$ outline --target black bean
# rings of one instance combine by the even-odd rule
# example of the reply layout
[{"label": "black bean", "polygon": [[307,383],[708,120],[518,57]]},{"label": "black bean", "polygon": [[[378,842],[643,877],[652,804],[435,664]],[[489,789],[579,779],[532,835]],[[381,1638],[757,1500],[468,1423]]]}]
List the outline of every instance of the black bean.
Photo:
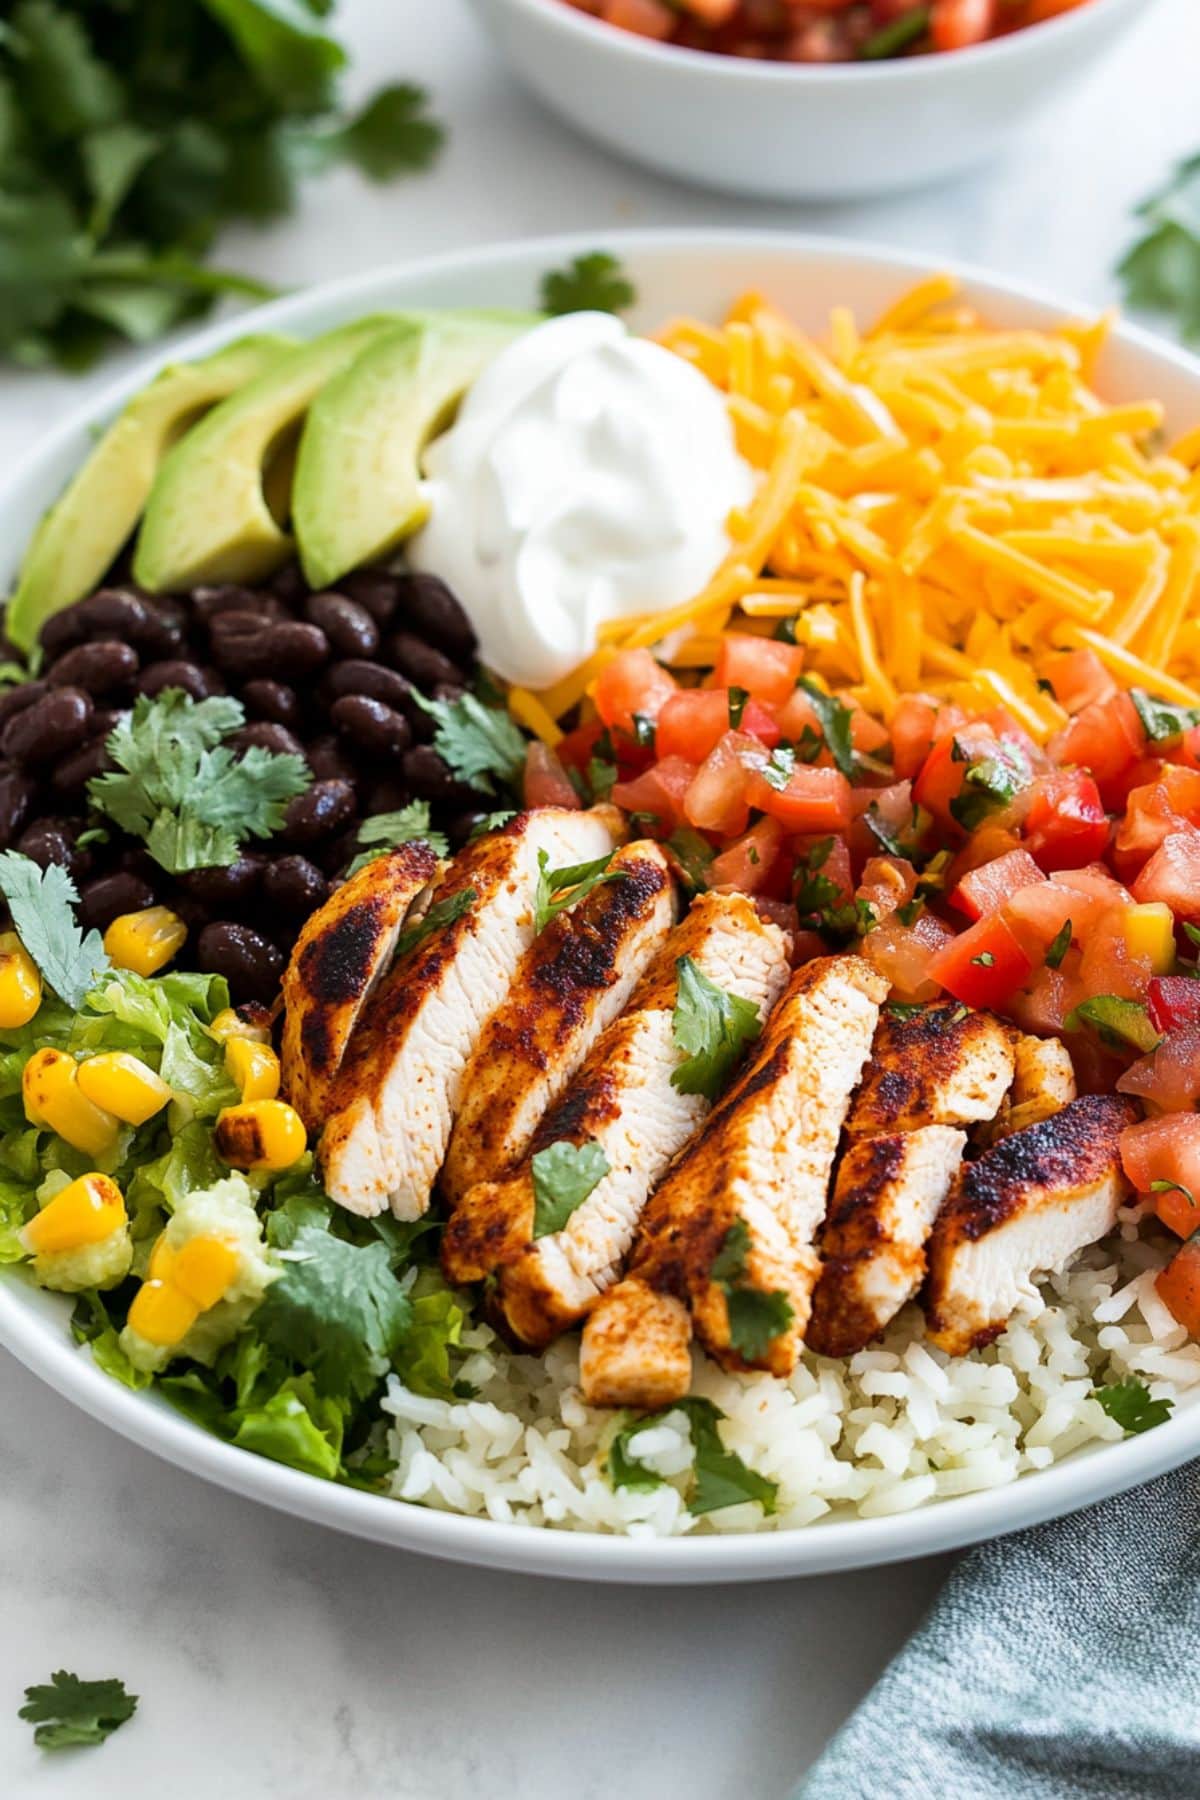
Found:
[{"label": "black bean", "polygon": [[405,782],[397,777],[387,776],[372,783],[365,795],[363,805],[364,816],[399,810],[410,802],[412,795]]},{"label": "black bean", "polygon": [[400,674],[378,663],[360,659],[348,659],[334,664],[322,682],[333,699],[352,694],[362,695],[381,702],[407,715],[409,707],[414,705],[411,684]]},{"label": "black bean", "polygon": [[195,589],[191,596],[192,611],[200,621],[211,626],[218,617],[232,613],[250,613],[262,623],[277,621],[288,617],[286,609],[279,599],[272,595],[239,585],[224,584],[217,586],[206,586]]},{"label": "black bean", "polygon": [[354,782],[357,778],[357,771],[345,744],[338,737],[325,735],[314,739],[308,746],[305,753],[309,766],[318,782],[333,779]]},{"label": "black bean", "polygon": [[267,903],[295,916],[305,917],[323,903],[328,893],[328,880],[318,867],[302,855],[283,856],[266,864],[262,879],[262,894]]},{"label": "black bean", "polygon": [[359,842],[359,828],[357,824],[329,840],[313,853],[318,857],[322,870],[332,879],[343,878],[349,865],[359,853],[362,847]]},{"label": "black bean", "polygon": [[0,735],[0,752],[22,766],[35,766],[51,762],[78,746],[88,735],[93,712],[92,698],[78,688],[62,688],[50,692],[8,721]]},{"label": "black bean", "polygon": [[267,679],[256,679],[246,683],[240,692],[248,716],[292,728],[299,724],[302,714],[301,702],[294,689],[278,681]]},{"label": "black bean", "polygon": [[38,640],[47,658],[53,658],[83,641],[87,633],[80,615],[83,601],[77,601],[50,616],[41,627],[38,634]]},{"label": "black bean", "polygon": [[96,777],[113,769],[115,765],[107,750],[108,731],[104,731],[67,756],[59,760],[50,774],[50,784],[56,793],[64,797],[82,794],[88,782]]},{"label": "black bean", "polygon": [[184,645],[190,616],[188,606],[181,600],[172,596],[142,596],[150,622],[137,642],[137,648],[147,660],[158,660],[169,657]]},{"label": "black bean", "polygon": [[468,810],[453,817],[444,827],[451,849],[457,851],[465,846],[487,819],[488,814],[482,811]]},{"label": "black bean", "polygon": [[289,753],[303,756],[303,746],[298,738],[283,725],[266,721],[256,721],[245,726],[230,735],[227,741],[231,749],[241,751],[257,746],[277,754]]},{"label": "black bean", "polygon": [[130,843],[116,847],[116,862],[120,869],[135,875],[148,886],[153,888],[161,885],[164,879],[164,872],[141,843]]},{"label": "black bean", "polygon": [[315,782],[308,790],[290,801],[285,815],[283,835],[290,843],[302,846],[316,843],[344,827],[354,815],[357,805],[354,787],[348,780],[329,779]]},{"label": "black bean", "polygon": [[[80,632],[78,641],[110,639],[146,648],[152,655],[163,655],[163,625],[153,606],[131,589],[123,587],[102,589],[77,604],[77,622]],[[173,641],[169,636],[164,647],[170,649]]]},{"label": "black bean", "polygon": [[85,930],[97,929],[103,931],[117,917],[127,913],[141,911],[157,903],[154,889],[132,872],[120,872],[96,878],[86,883],[80,891],[79,920]]},{"label": "black bean", "polygon": [[51,687],[77,686],[96,697],[104,695],[132,680],[138,672],[139,658],[131,645],[113,640],[98,640],[77,646],[57,659],[46,672],[46,679]]},{"label": "black bean", "polygon": [[271,658],[270,670],[290,681],[310,675],[330,658],[330,645],[325,633],[315,624],[289,620],[272,628],[269,637]]},{"label": "black bean", "polygon": [[417,745],[404,753],[402,760],[403,775],[414,796],[465,809],[478,800],[477,792],[454,777],[441,755],[429,745]]},{"label": "black bean", "polygon": [[143,669],[136,682],[138,692],[151,698],[168,688],[179,688],[197,701],[225,691],[224,684],[216,671],[186,660],[172,659],[152,663]]},{"label": "black bean", "polygon": [[296,561],[284,565],[271,579],[271,589],[288,607],[298,608],[308,590],[300,565]]},{"label": "black bean", "polygon": [[457,661],[469,662],[474,659],[477,647],[476,634],[463,607],[446,583],[436,576],[413,572],[401,576],[399,586],[399,608],[404,621],[423,637]]},{"label": "black bean", "polygon": [[337,700],[330,711],[331,722],[366,756],[384,758],[396,757],[412,742],[411,730],[405,718],[382,702],[360,695],[347,695]]},{"label": "black bean", "polygon": [[191,897],[210,909],[222,911],[245,908],[253,898],[263,876],[263,859],[256,855],[240,855],[229,866],[194,870],[181,877],[182,885]]},{"label": "black bean", "polygon": [[379,569],[367,569],[350,573],[340,581],[340,590],[366,609],[378,626],[385,626],[392,618],[397,608],[401,583],[396,576]]},{"label": "black bean", "polygon": [[93,863],[87,847],[80,851],[75,841],[78,834],[77,822],[65,819],[42,818],[27,826],[17,841],[16,848],[43,868],[55,863],[64,868],[73,878],[78,879],[87,874]]},{"label": "black bean", "polygon": [[0,729],[4,726],[10,718],[29,707],[49,691],[49,684],[43,680],[25,682],[0,693]]},{"label": "black bean", "polygon": [[210,629],[213,659],[221,670],[235,676],[250,676],[269,673],[272,667],[268,646],[271,624],[259,612],[245,607],[222,611],[212,618]]},{"label": "black bean", "polygon": [[422,638],[411,632],[400,631],[393,634],[388,641],[387,652],[389,660],[396,669],[419,688],[426,691],[441,683],[462,685],[462,670],[439,650]]},{"label": "black bean", "polygon": [[378,651],[380,640],[379,626],[366,608],[341,593],[321,592],[309,597],[304,606],[305,617],[324,631],[335,655],[350,658],[370,658]]},{"label": "black bean", "polygon": [[196,960],[201,971],[221,975],[228,980],[232,994],[238,1001],[253,1000],[268,1003],[275,997],[284,960],[280,950],[267,938],[245,925],[227,921],[209,923],[200,933],[196,945]]},{"label": "black bean", "polygon": [[0,849],[10,848],[26,824],[37,790],[34,781],[27,775],[11,767],[0,769]]}]

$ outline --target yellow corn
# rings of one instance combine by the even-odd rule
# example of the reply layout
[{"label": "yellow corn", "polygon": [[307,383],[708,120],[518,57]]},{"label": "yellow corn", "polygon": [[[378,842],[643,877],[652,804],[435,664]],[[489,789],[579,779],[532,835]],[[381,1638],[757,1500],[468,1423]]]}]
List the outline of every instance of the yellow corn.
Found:
[{"label": "yellow corn", "polygon": [[199,1305],[172,1282],[152,1278],[145,1281],[134,1297],[128,1313],[128,1324],[132,1331],[150,1343],[161,1346],[171,1346],[179,1342],[195,1322],[201,1310]]},{"label": "yellow corn", "polygon": [[306,1148],[306,1133],[299,1116],[291,1106],[273,1098],[240,1104],[223,1110],[217,1120],[214,1137],[219,1154],[232,1166],[247,1170],[282,1170],[294,1165]]},{"label": "yellow corn", "polygon": [[156,1072],[132,1053],[119,1051],[99,1054],[87,1059],[77,1067],[77,1082],[84,1096],[122,1121],[138,1127],[159,1112],[172,1099],[172,1091]]},{"label": "yellow corn", "polygon": [[33,1255],[51,1255],[102,1242],[125,1224],[126,1215],[123,1197],[115,1182],[101,1173],[90,1173],[76,1179],[54,1196],[22,1230],[21,1239],[26,1249]]},{"label": "yellow corn", "polygon": [[1123,934],[1130,956],[1149,959],[1153,974],[1169,974],[1175,963],[1174,919],[1170,908],[1162,902],[1129,905],[1124,909]]},{"label": "yellow corn", "polygon": [[238,1088],[244,1102],[275,1099],[279,1092],[281,1072],[279,1060],[272,1047],[241,1037],[231,1037],[226,1040],[225,1055],[226,1069]]},{"label": "yellow corn", "polygon": [[271,1036],[270,1025],[264,1010],[261,1022],[254,1018],[247,1018],[242,1010],[230,1007],[220,1010],[207,1028],[216,1039],[223,1041],[233,1038],[243,1038],[255,1043],[268,1044]]},{"label": "yellow corn", "polygon": [[186,940],[187,930],[182,920],[167,908],[157,905],[140,912],[123,914],[114,919],[104,934],[103,944],[110,961],[117,967],[148,977],[156,973],[174,958]]},{"label": "yellow corn", "polygon": [[169,1280],[174,1263],[176,1254],[169,1241],[164,1231],[158,1237],[152,1249],[147,1266],[147,1279]]},{"label": "yellow corn", "polygon": [[64,1052],[48,1048],[36,1052],[25,1066],[22,1079],[24,1110],[30,1123],[51,1129],[76,1148],[93,1157],[105,1155],[115,1147],[119,1130],[119,1120],[88,1098],[79,1087],[74,1059]]},{"label": "yellow corn", "polygon": [[14,932],[5,932],[0,935],[0,1028],[13,1029],[25,1025],[34,1017],[41,1003],[42,985],[38,970]]},{"label": "yellow corn", "polygon": [[205,1312],[221,1300],[237,1275],[238,1259],[237,1250],[222,1238],[199,1236],[187,1241],[175,1254],[169,1280]]}]

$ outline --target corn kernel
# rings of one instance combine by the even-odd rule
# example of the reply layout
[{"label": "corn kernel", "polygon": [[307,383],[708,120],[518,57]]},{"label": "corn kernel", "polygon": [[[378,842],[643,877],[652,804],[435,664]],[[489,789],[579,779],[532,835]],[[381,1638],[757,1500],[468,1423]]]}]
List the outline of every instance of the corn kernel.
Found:
[{"label": "corn kernel", "polygon": [[34,1125],[51,1129],[76,1148],[93,1157],[104,1156],[116,1146],[120,1123],[112,1114],[96,1105],[79,1088],[74,1058],[64,1052],[47,1048],[36,1052],[25,1065],[22,1078],[22,1091],[26,1118]]},{"label": "corn kernel", "polygon": [[24,1228],[20,1235],[26,1250],[35,1255],[52,1255],[101,1242],[126,1224],[124,1200],[115,1182],[101,1173],[91,1173],[78,1178],[56,1194]]},{"label": "corn kernel", "polygon": [[98,1054],[79,1064],[77,1074],[78,1087],[88,1099],[126,1123],[139,1126],[159,1112],[172,1099],[172,1090],[151,1067],[129,1052],[118,1051]]},{"label": "corn kernel", "polygon": [[152,1278],[145,1281],[134,1297],[128,1313],[128,1326],[136,1334],[150,1343],[163,1347],[175,1345],[183,1338],[199,1316],[200,1306],[172,1282]]},{"label": "corn kernel", "polygon": [[5,932],[0,935],[0,1028],[15,1029],[28,1023],[35,1015],[41,1003],[42,985],[38,970],[14,932]]},{"label": "corn kernel", "polygon": [[169,1279],[205,1312],[222,1299],[238,1272],[238,1255],[236,1249],[223,1239],[209,1236],[199,1236],[186,1241],[175,1254]]},{"label": "corn kernel", "polygon": [[176,1254],[164,1231],[157,1238],[151,1252],[147,1266],[147,1277],[163,1281],[170,1279]]},{"label": "corn kernel", "polygon": [[238,1088],[244,1102],[275,1099],[279,1091],[281,1073],[279,1059],[271,1047],[240,1037],[226,1039],[225,1056],[226,1069]]},{"label": "corn kernel", "polygon": [[1153,974],[1168,974],[1174,966],[1176,958],[1173,913],[1164,902],[1128,905],[1124,910],[1123,931],[1126,946],[1131,956],[1149,959]]},{"label": "corn kernel", "polygon": [[104,933],[103,944],[110,961],[116,966],[146,977],[152,976],[172,960],[184,944],[187,934],[186,926],[178,916],[165,907],[155,906],[140,912],[123,914],[115,918]]},{"label": "corn kernel", "polygon": [[278,1100],[270,1099],[250,1102],[223,1109],[217,1120],[214,1136],[219,1154],[232,1166],[248,1170],[283,1170],[293,1165],[305,1151],[306,1133],[299,1116],[291,1106]]},{"label": "corn kernel", "polygon": [[221,1010],[215,1015],[208,1029],[212,1036],[222,1041],[232,1038],[242,1038],[259,1044],[269,1044],[271,1036],[269,1017],[264,1008],[246,1007],[239,1009],[229,1007]]}]

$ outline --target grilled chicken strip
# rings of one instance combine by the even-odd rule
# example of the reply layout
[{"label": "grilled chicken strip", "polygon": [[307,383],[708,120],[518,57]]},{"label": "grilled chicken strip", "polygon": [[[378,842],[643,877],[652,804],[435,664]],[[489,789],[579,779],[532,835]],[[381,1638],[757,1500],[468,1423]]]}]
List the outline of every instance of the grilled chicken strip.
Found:
[{"label": "grilled chicken strip", "polygon": [[[595,888],[580,904],[552,919],[523,958],[506,999],[486,1025],[464,1073],[460,1106],[440,1180],[440,1191],[452,1207],[473,1184],[501,1176],[523,1153],[541,1116],[561,1092],[603,1030],[623,1011],[638,980],[677,919],[677,896],[666,855],[657,843],[642,839],[617,852],[609,869],[621,878]],[[446,1267],[452,1279],[470,1279],[454,1270],[450,1256]]]},{"label": "grilled chicken strip", "polygon": [[909,1131],[856,1140],[843,1157],[821,1242],[823,1266],[814,1296],[806,1340],[808,1348],[821,1355],[842,1357],[854,1354],[875,1338],[918,1291],[926,1270],[925,1244],[959,1169],[967,1137],[962,1129],[934,1124]]},{"label": "grilled chicken strip", "polygon": [[367,1001],[390,964],[403,924],[438,872],[438,859],[428,844],[416,840],[366,865],[335,890],[330,899],[307,920],[297,939],[282,982],[285,1014],[282,1038],[282,1088],[310,1132],[316,1132],[324,1122],[334,1084],[353,1030]]},{"label": "grilled chicken strip", "polygon": [[596,1404],[651,1406],[684,1396],[690,1372],[678,1356],[671,1360],[672,1391],[661,1353],[665,1313],[648,1308],[646,1293],[653,1290],[686,1302],[705,1348],[726,1367],[760,1367],[785,1377],[795,1365],[820,1264],[812,1242],[825,1212],[830,1176],[851,1095],[862,1073],[888,984],[864,959],[846,954],[812,961],[794,975],[752,1059],[699,1136],[681,1156],[645,1210],[630,1261],[629,1275],[602,1299],[585,1326],[582,1377],[585,1398]]},{"label": "grilled chicken strip", "polygon": [[[717,988],[755,1004],[764,1020],[786,984],[788,940],[776,926],[762,921],[745,895],[702,895],[653,959],[624,1014],[602,1035],[566,1094],[545,1114],[522,1161],[501,1182],[477,1184],[464,1198],[446,1233],[447,1259],[480,1277],[499,1269],[492,1305],[505,1327],[519,1342],[540,1347],[577,1322],[616,1277],[648,1195],[711,1109],[704,1095],[683,1093],[671,1081],[682,1060],[672,1032],[680,959],[689,957]],[[599,1144],[610,1168],[558,1231],[535,1238],[534,1156],[556,1143]]]},{"label": "grilled chicken strip", "polygon": [[929,1124],[964,1125],[994,1118],[1014,1077],[1015,1030],[990,1014],[969,1011],[951,999],[910,1011],[884,1010],[867,1072],[852,1107],[846,1127],[852,1136],[871,1136],[907,1131]]},{"label": "grilled chicken strip", "polygon": [[367,1007],[352,1038],[332,1098],[332,1108],[320,1142],[320,1157],[327,1193],[350,1211],[372,1217],[389,1205],[397,1218],[410,1221],[425,1213],[460,1101],[464,1071],[481,1029],[504,997],[521,959],[533,942],[540,851],[551,870],[599,859],[612,851],[620,833],[619,817],[610,808],[581,811],[547,808],[519,815],[508,826],[462,851],[436,884],[427,917],[444,921],[395,965]]},{"label": "grilled chicken strip", "polygon": [[1067,1047],[1059,1039],[1044,1039],[1022,1034],[1016,1042],[1014,1080],[1005,1104],[998,1115],[991,1132],[992,1141],[1011,1135],[1054,1115],[1076,1097],[1077,1091],[1073,1064]]},{"label": "grilled chicken strip", "polygon": [[1079,1250],[1106,1235],[1115,1225],[1118,1210],[1130,1191],[1119,1156],[1119,1134],[1140,1116],[1136,1103],[1122,1096],[1105,1095],[1076,1098],[1053,1116],[1006,1138],[964,1169],[932,1232],[928,1248],[929,1275],[924,1297],[929,1337],[953,1356],[987,1344],[998,1335],[1035,1276],[1062,1269]]}]

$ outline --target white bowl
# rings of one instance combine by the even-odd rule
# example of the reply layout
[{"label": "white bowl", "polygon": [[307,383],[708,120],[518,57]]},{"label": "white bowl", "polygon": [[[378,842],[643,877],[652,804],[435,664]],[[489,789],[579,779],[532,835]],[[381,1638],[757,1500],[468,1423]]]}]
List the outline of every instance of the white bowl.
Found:
[{"label": "white bowl", "polygon": [[964,51],[873,63],[809,65],[754,61],[663,45],[603,23],[557,0],[470,0],[514,70],[550,108],[583,132],[630,159],[689,182],[749,196],[833,200],[883,193],[938,180],[992,157],[1007,138],[1054,101],[1143,14],[1152,0],[1095,0],[1056,19]]},{"label": "white bowl", "polygon": [[[759,1580],[881,1564],[939,1552],[1054,1517],[1132,1486],[1200,1454],[1200,1405],[1181,1409],[1169,1422],[1137,1438],[1083,1452],[1005,1488],[947,1501],[895,1518],[822,1522],[787,1533],[645,1541],[507,1525],[446,1514],[336,1486],[222,1444],[150,1393],[131,1393],[100,1372],[69,1338],[69,1303],[0,1272],[0,1344],[86,1412],[168,1461],[281,1510],[383,1543],[461,1561],[555,1576],[668,1584]],[[640,293],[633,323],[646,328],[681,310],[717,320],[741,288],[759,287],[811,328],[821,328],[833,303],[843,303],[868,319],[929,268],[913,256],[822,240],[736,233],[614,233],[606,243],[625,263]],[[377,308],[453,305],[530,306],[542,272],[594,247],[592,236],[546,240],[450,256],[334,283],[231,319],[172,350],[172,358],[205,354],[252,329],[315,333]],[[148,376],[144,366],[34,446],[0,496],[0,593],[16,567],[36,520],[92,446],[95,432]],[[1180,431],[1200,419],[1200,363],[1135,328],[1121,325],[1102,356],[1098,384],[1113,401],[1157,395],[1166,405],[1169,429]],[[1063,316],[1064,307],[1021,287],[969,269],[957,269],[968,294],[1000,323],[1037,328]],[[86,1482],[87,1469],[73,1469],[68,1478]]]}]

